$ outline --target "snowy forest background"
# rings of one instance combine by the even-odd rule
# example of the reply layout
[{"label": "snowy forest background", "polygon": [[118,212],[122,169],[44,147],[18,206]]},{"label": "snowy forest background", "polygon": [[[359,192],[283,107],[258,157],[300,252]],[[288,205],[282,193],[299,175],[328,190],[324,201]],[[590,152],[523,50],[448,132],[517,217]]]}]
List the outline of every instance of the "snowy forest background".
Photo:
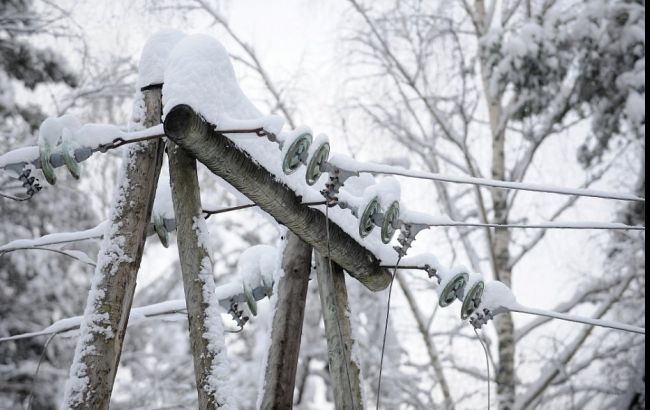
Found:
[{"label": "snowy forest background", "polygon": [[[0,153],[35,143],[38,127],[46,116],[74,113],[87,122],[128,123],[140,51],[147,37],[163,26],[213,35],[231,51],[242,88],[262,112],[283,115],[291,126],[305,124],[330,136],[334,150],[358,158],[436,172],[645,194],[645,1],[613,0],[467,0],[442,1],[400,0],[284,0],[280,1],[140,0],[107,2],[0,0]],[[607,318],[645,327],[645,233],[495,231],[464,228],[436,228],[419,236],[413,253],[431,251],[446,265],[462,264],[511,285],[518,299],[528,305],[588,315],[600,312]],[[645,409],[645,337],[609,330],[505,314],[483,330],[497,371],[491,387],[500,399],[499,408]],[[402,273],[394,296],[384,370],[383,406],[387,409],[487,408],[487,378],[483,352],[470,326],[459,321],[457,307],[438,311],[433,282],[420,272]],[[410,208],[466,220],[501,223],[552,220],[601,220],[645,225],[645,204],[471,188],[403,180],[403,200]],[[83,313],[93,267],[50,252],[27,250],[0,254],[0,337],[39,330],[55,321]],[[112,400],[114,409],[196,409],[196,396],[186,322],[152,321],[129,329]],[[106,218],[120,162],[119,152],[87,160],[81,181],[66,177],[25,204],[0,199],[0,242],[90,228]],[[56,337],[43,354],[44,337],[0,344],[0,409],[25,408],[33,390],[33,409],[54,409],[60,404],[76,341],[75,337]],[[252,209],[209,219],[217,285],[236,279],[238,255],[253,244],[276,244],[281,237],[276,223]],[[310,283],[295,397],[295,409],[333,409],[327,370],[327,352],[315,280]],[[243,332],[226,337],[239,409],[255,409],[260,370],[270,318],[263,304]],[[366,398],[374,404],[387,292],[372,293],[348,277],[354,324],[361,349]],[[146,246],[134,307],[184,297],[175,244],[166,249],[152,236]],[[207,171],[200,170],[203,203],[222,206],[238,203]],[[94,256],[98,245],[91,242],[73,247]],[[44,358],[36,381],[34,376],[41,353]]]}]

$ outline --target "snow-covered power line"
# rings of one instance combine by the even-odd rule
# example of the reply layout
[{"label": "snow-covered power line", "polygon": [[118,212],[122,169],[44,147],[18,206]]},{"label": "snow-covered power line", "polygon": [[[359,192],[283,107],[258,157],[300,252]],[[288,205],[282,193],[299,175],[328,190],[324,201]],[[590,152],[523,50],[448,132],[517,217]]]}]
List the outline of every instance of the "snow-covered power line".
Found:
[{"label": "snow-covered power line", "polygon": [[[497,281],[489,281],[485,283],[472,312],[468,316],[470,323],[476,328],[480,328],[490,320],[496,316],[507,311],[547,317],[566,321],[619,330],[645,335],[645,328],[626,324],[619,322],[586,317],[541,309],[531,308],[524,306],[518,302],[511,289],[501,282]],[[464,300],[466,297],[463,291],[458,293],[459,299]]]},{"label": "snow-covered power line", "polygon": [[645,199],[633,194],[627,193],[622,193],[608,192],[596,190],[575,188],[567,188],[549,185],[508,181],[462,176],[453,176],[414,170],[408,170],[403,168],[381,164],[361,162],[339,155],[335,155],[327,162],[335,167],[346,170],[351,170],[358,173],[365,173],[390,175],[452,183],[477,185],[495,188],[557,194],[562,195],[592,197],[597,198],[641,202],[645,202]]},{"label": "snow-covered power line", "polygon": [[628,201],[645,202],[645,198],[629,193],[615,193],[596,190],[576,188],[568,188],[549,185],[498,180],[464,176],[456,176],[413,170],[409,170],[399,167],[369,162],[362,162],[340,155],[334,155],[330,157],[330,149],[329,142],[325,139],[314,142],[314,146],[309,149],[310,153],[309,158],[305,162],[307,169],[306,182],[311,185],[315,183],[323,171],[331,174],[344,174],[346,178],[350,176],[357,176],[362,173],[368,173],[376,175],[389,175],[451,183],[474,185],[505,189],[557,194],[562,195],[590,197]]},{"label": "snow-covered power line", "polygon": [[514,224],[502,224],[471,222],[457,221],[444,216],[432,216],[428,214],[412,211],[402,210],[402,224],[421,225],[432,227],[480,227],[495,228],[518,229],[559,229],[582,230],[626,230],[645,231],[645,226],[635,226],[619,223],[588,221],[579,222],[573,221],[549,222],[545,222],[533,224],[524,224],[520,223]]},{"label": "snow-covered power line", "polygon": [[32,168],[41,169],[46,180],[53,185],[56,181],[55,169],[65,165],[73,176],[78,179],[80,175],[79,163],[88,159],[96,152],[104,152],[127,144],[145,141],[151,139],[164,137],[162,125],[156,126],[142,130],[130,132],[125,132],[115,125],[103,124],[88,124],[82,125],[79,120],[70,115],[47,118],[42,124],[39,131],[39,145],[23,147],[8,152],[0,156],[0,170],[4,170],[8,175],[23,182],[22,186],[26,189],[27,195],[20,197],[4,194],[0,196],[17,201],[23,201],[29,199],[42,188],[37,179],[31,175]]},{"label": "snow-covered power line", "polygon": [[521,305],[517,305],[509,308],[510,311],[532,315],[542,316],[552,318],[578,323],[588,324],[589,325],[620,330],[645,335],[645,328],[625,324],[617,322],[598,319],[587,318],[575,315],[567,314],[541,309],[529,308]]},{"label": "snow-covered power line", "polygon": [[[178,315],[182,317],[186,317],[186,303],[184,299],[177,299],[131,309],[129,322],[129,326],[139,324],[149,319],[171,317]],[[242,283],[233,282],[217,287],[215,290],[220,305],[230,313],[236,321],[235,315],[241,316],[237,305],[247,303],[248,296],[245,294]],[[21,334],[0,338],[0,343],[10,341],[48,335],[65,333],[78,329],[83,319],[83,315],[74,317],[62,319],[40,331]],[[251,290],[250,294],[257,301],[261,300],[269,296],[269,289],[263,286],[259,286]]]}]

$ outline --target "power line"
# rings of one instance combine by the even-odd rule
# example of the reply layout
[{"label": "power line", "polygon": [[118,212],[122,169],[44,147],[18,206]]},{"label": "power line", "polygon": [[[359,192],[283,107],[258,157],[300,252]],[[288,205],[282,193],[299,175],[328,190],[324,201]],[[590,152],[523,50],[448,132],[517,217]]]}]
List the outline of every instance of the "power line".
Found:
[{"label": "power line", "polygon": [[475,185],[502,189],[517,190],[575,196],[638,202],[645,202],[645,199],[633,194],[627,193],[617,193],[578,188],[567,188],[550,185],[537,184],[518,182],[506,181],[483,178],[460,176],[453,176],[414,170],[408,170],[403,168],[392,166],[368,162],[369,163],[360,162],[339,156],[335,156],[329,159],[329,164],[334,167],[358,173],[369,173],[377,175],[389,175],[451,183]]},{"label": "power line", "polygon": [[451,221],[449,222],[441,222],[427,225],[433,227],[480,227],[493,228],[516,229],[554,229],[577,230],[623,230],[644,231],[647,229],[643,226],[634,226],[617,223],[580,222],[543,223],[541,224],[503,224],[481,223]]},{"label": "power line", "polygon": [[553,318],[578,323],[624,331],[634,333],[645,335],[645,328],[625,324],[618,322],[583,317],[575,315],[559,313],[557,312],[539,309],[530,308],[520,305],[507,307],[507,309],[514,312]]}]

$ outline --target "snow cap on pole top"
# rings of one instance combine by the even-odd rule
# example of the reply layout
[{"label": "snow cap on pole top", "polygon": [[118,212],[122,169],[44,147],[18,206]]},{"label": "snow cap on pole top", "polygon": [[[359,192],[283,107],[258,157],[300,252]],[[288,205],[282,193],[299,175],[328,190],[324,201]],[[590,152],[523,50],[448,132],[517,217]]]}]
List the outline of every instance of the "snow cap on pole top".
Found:
[{"label": "snow cap on pole top", "polygon": [[159,85],[163,83],[164,77],[164,71],[169,55],[176,44],[183,39],[186,35],[179,31],[169,28],[163,28],[149,37],[142,51],[139,66],[139,72],[137,86],[139,89],[154,85]]},{"label": "snow cap on pole top", "polygon": [[168,58],[164,73],[163,90],[163,118],[177,105],[187,105],[202,116],[206,121],[216,126],[218,130],[234,130],[262,128],[269,133],[279,134],[284,124],[284,119],[277,116],[263,116],[241,90],[229,54],[220,42],[208,35],[197,34],[184,37],[174,48]]}]

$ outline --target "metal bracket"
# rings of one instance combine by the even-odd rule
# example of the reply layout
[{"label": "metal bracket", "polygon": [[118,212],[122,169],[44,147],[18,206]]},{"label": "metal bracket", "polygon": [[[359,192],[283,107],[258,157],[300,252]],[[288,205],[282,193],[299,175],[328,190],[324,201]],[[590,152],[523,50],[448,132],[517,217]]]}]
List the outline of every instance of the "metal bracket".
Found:
[{"label": "metal bracket", "polygon": [[31,176],[31,171],[29,168],[25,168],[19,178],[22,183],[22,187],[27,188],[26,194],[31,197],[38,192],[42,191],[42,187],[39,182],[35,177]]},{"label": "metal bracket", "polygon": [[470,318],[469,323],[476,329],[481,329],[483,325],[485,325],[494,318],[494,314],[488,309],[483,309],[483,311],[481,312],[477,310]]},{"label": "metal bracket", "polygon": [[405,257],[413,242],[415,241],[417,234],[424,230],[429,229],[428,225],[399,221],[400,227],[400,234],[398,237],[398,243],[402,246],[395,246],[394,248],[397,252],[400,257]]},{"label": "metal bracket", "polygon": [[250,318],[244,315],[244,310],[239,308],[238,303],[231,299],[230,307],[228,312],[236,323],[239,328],[239,332],[241,332],[246,324]]},{"label": "metal bracket", "polygon": [[435,277],[436,278],[439,280],[438,271],[434,268],[427,264],[425,264],[424,267],[424,269],[427,273],[429,278],[431,279]]},{"label": "metal bracket", "polygon": [[345,181],[350,178],[360,174],[356,171],[352,171],[339,168],[329,163],[324,163],[322,166],[322,170],[329,173],[329,182],[325,184],[325,189],[321,190],[321,194],[325,197],[327,206],[332,207],[338,204],[338,193],[340,192],[340,188],[344,186]]}]

